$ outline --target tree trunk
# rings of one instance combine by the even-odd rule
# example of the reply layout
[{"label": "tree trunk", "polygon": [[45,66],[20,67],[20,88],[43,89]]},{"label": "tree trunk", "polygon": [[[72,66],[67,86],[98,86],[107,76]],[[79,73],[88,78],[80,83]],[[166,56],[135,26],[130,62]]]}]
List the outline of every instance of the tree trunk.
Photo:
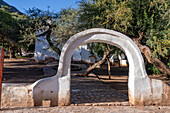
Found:
[{"label": "tree trunk", "polygon": [[95,63],[86,70],[82,75],[82,76],[86,76],[90,73],[97,67],[101,65],[106,62],[108,56],[111,51],[112,50],[105,52],[103,57],[102,60],[101,60],[96,63]]},{"label": "tree trunk", "polygon": [[51,35],[52,31],[53,30],[49,29],[46,35],[46,38],[51,48],[59,55],[61,54],[61,50],[53,44],[52,40],[51,39]]},{"label": "tree trunk", "polygon": [[12,56],[11,47],[9,47],[9,58],[12,59]]},{"label": "tree trunk", "polygon": [[147,59],[147,61],[155,66],[158,70],[162,72],[169,78],[170,78],[170,68],[169,68],[162,62],[158,59],[156,58],[152,58],[151,55],[152,57],[151,53],[151,49],[148,47],[144,45],[140,44],[140,40],[142,39],[143,35],[143,33],[138,34],[141,36],[137,39],[133,39],[136,44],[139,48],[142,53],[144,54]]},{"label": "tree trunk", "polygon": [[15,55],[14,46],[12,42],[10,42],[9,45],[9,49],[10,59],[15,58]]},{"label": "tree trunk", "polygon": [[61,52],[61,50],[59,48],[54,45],[51,39],[52,27],[53,26],[49,26],[49,29],[46,31],[38,35],[35,35],[37,36],[35,37],[46,36],[46,40],[47,40],[52,50],[54,50],[59,56]]},{"label": "tree trunk", "polygon": [[20,47],[19,52],[21,57],[22,55],[22,51]]},{"label": "tree trunk", "polygon": [[118,63],[118,67],[121,67],[120,64],[119,54],[117,52],[117,57]]},{"label": "tree trunk", "polygon": [[111,67],[109,59],[109,57],[107,57],[108,67],[108,71],[109,79],[111,79]]},{"label": "tree trunk", "polygon": [[12,47],[12,58],[16,58],[15,53],[15,49],[16,48]]}]

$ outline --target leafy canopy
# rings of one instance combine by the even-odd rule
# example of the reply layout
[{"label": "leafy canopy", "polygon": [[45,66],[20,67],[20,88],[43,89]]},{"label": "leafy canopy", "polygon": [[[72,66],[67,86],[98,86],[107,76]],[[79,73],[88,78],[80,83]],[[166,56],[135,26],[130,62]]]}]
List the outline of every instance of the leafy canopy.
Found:
[{"label": "leafy canopy", "polygon": [[147,45],[152,48],[152,57],[159,57],[160,59],[160,56],[164,57],[170,53],[170,34],[170,29],[169,31],[170,25],[169,21],[170,17],[169,15],[170,11],[170,3],[166,0],[83,0],[79,3],[80,13],[80,29],[92,28],[97,27],[110,29],[119,31],[131,37],[132,38],[137,38],[139,37],[139,33],[143,33],[143,38],[141,43],[145,45]]}]

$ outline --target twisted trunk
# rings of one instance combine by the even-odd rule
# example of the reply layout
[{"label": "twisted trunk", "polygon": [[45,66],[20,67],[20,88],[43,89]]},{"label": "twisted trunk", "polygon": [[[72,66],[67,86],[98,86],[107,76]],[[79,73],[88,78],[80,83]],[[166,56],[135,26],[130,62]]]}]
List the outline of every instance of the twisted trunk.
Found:
[{"label": "twisted trunk", "polygon": [[112,50],[108,50],[107,52],[104,52],[104,56],[103,56],[102,60],[98,61],[98,62],[93,64],[92,66],[88,67],[88,68],[82,75],[82,76],[86,76],[90,73],[97,67],[105,63],[109,54]]},{"label": "twisted trunk", "polygon": [[52,50],[54,50],[59,56],[61,52],[61,50],[57,47],[55,46],[51,39],[51,35],[52,31],[51,27],[46,31],[41,34],[35,36],[37,37],[44,36],[46,35],[46,39],[48,42]]},{"label": "twisted trunk", "polygon": [[133,40],[139,48],[142,53],[144,54],[147,59],[148,62],[154,65],[157,69],[163,73],[169,78],[170,78],[170,68],[169,68],[161,61],[157,58],[152,58],[152,54],[150,53],[152,53],[150,48],[148,46],[140,44],[140,40],[142,39],[143,35],[143,33],[139,33],[139,36],[141,36],[137,39],[133,39]]}]

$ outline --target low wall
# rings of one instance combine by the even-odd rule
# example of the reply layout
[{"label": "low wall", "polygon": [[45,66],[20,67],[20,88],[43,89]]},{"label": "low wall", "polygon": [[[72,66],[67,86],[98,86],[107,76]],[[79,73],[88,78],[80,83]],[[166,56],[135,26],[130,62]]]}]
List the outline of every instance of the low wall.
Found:
[{"label": "low wall", "polygon": [[169,84],[162,82],[163,91],[162,94],[162,98],[161,105],[165,105],[168,106],[166,105],[170,106],[170,84]]},{"label": "low wall", "polygon": [[20,107],[32,107],[34,106],[34,102],[32,96],[32,88],[31,90],[30,85],[25,84],[21,83],[23,84],[19,83],[19,84],[14,83],[16,84],[12,83],[3,83],[2,86],[1,102],[1,108],[5,108]]},{"label": "low wall", "polygon": [[[58,96],[54,95],[54,96],[47,92],[46,92],[43,97],[42,91],[41,93],[39,90],[40,89],[34,88],[34,86],[36,84],[31,84],[29,85],[25,83],[20,83],[16,84],[12,83],[3,83],[2,86],[1,104],[1,108],[5,108],[24,107],[33,107],[34,105],[37,106],[37,105],[40,106],[42,105],[43,100],[47,99],[51,101],[51,106],[57,106],[56,101],[58,104],[59,105],[69,105],[69,98],[67,97],[63,97],[64,101],[61,101],[57,102],[57,101],[59,98]],[[142,99],[145,101],[143,101],[140,99],[137,100],[136,103],[134,103],[132,102],[133,105],[141,106],[142,105],[170,105],[170,86],[160,80],[152,79],[150,79],[151,91],[150,100]],[[59,93],[57,89],[55,90],[56,94],[57,92]],[[131,101],[133,100],[129,98],[130,102]],[[143,97],[146,95],[140,95]],[[51,88],[50,85],[48,89]],[[44,91],[46,91],[46,88],[44,87],[45,88]],[[34,95],[33,92],[33,88],[34,90]],[[57,78],[60,79],[61,79],[62,78]],[[149,89],[148,92],[150,92]],[[46,93],[47,93],[49,94],[47,95]],[[46,85],[48,86],[47,83]],[[50,97],[45,97],[48,96]],[[136,97],[131,97],[134,98]],[[62,80],[58,80],[60,81]],[[42,84],[41,86],[43,86]],[[56,86],[55,88],[57,88]],[[64,103],[61,103],[62,102]]]},{"label": "low wall", "polygon": [[[141,93],[140,91],[136,90],[136,94],[138,94],[139,92],[140,97],[139,99],[139,97],[134,95],[134,97],[131,97],[129,94],[129,100],[132,105],[139,106],[157,105],[168,106],[170,105],[170,88],[169,84],[166,83],[160,80],[156,79],[148,79],[150,80],[149,82],[150,86],[145,84],[145,85],[149,87],[142,87],[142,85],[137,86],[135,87],[139,87],[135,89],[138,89],[143,90],[144,93]],[[149,97],[150,98],[145,98],[145,97]],[[130,93],[129,90],[128,92]],[[152,93],[147,93],[150,92]]]}]

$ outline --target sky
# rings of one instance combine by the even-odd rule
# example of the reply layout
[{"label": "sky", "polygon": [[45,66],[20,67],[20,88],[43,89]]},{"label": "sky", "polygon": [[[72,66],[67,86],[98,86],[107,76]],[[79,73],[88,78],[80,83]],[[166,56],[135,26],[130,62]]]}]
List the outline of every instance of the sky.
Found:
[{"label": "sky", "polygon": [[76,8],[77,5],[76,4],[77,1],[81,1],[79,0],[2,0],[4,1],[10,5],[15,7],[20,11],[24,13],[26,12],[24,11],[30,9],[28,8],[32,8],[34,7],[38,8],[42,10],[47,10],[48,8],[48,6],[50,6],[49,10],[52,11],[58,12],[62,9],[60,8],[64,8],[71,7]]}]

